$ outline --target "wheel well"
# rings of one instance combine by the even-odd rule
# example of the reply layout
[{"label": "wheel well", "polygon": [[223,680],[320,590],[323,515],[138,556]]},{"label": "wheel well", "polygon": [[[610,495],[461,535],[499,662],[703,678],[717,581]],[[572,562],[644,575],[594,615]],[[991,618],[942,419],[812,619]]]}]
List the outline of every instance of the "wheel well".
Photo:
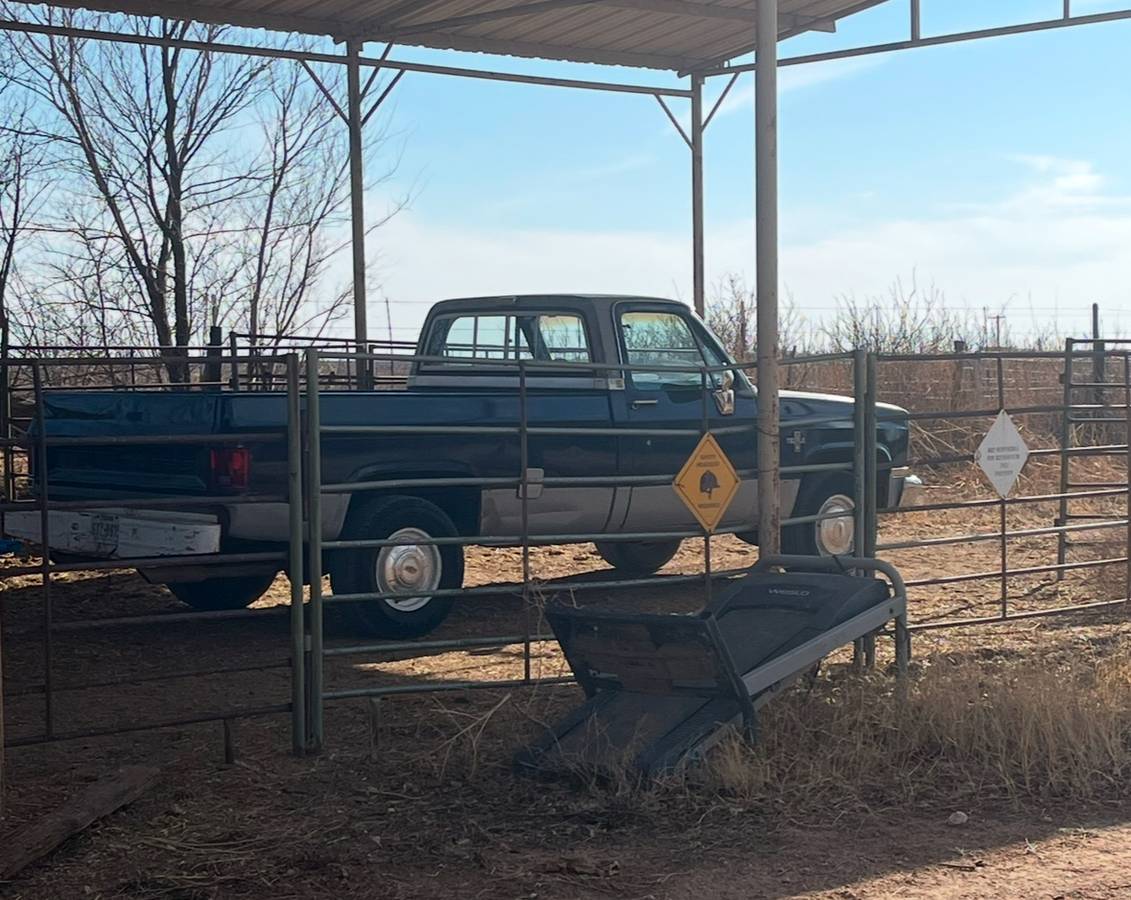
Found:
[{"label": "wheel well", "polygon": [[[891,469],[883,467],[890,465],[890,458],[884,449],[878,447],[876,455],[878,467],[876,489],[878,506],[883,509],[888,505],[890,496],[890,483]],[[814,453],[804,460],[806,464],[854,463],[852,447],[825,449]],[[833,474],[853,475],[853,469],[849,468],[841,472],[816,472],[806,473],[802,478],[816,479]]]},{"label": "wheel well", "polygon": [[346,516],[347,523],[352,514],[363,505],[378,499],[389,496],[409,496],[429,501],[444,511],[451,519],[459,534],[463,536],[472,536],[478,533],[480,522],[480,509],[481,501],[479,489],[472,487],[448,487],[426,488],[419,487],[408,490],[371,491],[353,493],[351,497]]}]

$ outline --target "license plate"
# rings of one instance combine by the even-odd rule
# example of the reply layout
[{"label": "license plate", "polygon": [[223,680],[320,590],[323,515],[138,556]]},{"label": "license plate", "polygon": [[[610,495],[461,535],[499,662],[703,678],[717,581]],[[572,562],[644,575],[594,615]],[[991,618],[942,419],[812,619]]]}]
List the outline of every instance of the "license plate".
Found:
[{"label": "license plate", "polygon": [[117,548],[119,537],[119,520],[117,516],[100,514],[94,516],[91,525],[91,534],[98,552],[111,552]]}]

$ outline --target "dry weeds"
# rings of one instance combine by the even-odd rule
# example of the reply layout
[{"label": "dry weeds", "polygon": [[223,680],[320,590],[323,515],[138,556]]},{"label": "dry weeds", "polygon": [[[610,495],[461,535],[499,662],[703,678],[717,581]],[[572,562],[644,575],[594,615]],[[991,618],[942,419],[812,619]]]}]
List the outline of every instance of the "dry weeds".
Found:
[{"label": "dry weeds", "polygon": [[737,738],[724,742],[710,759],[704,784],[742,800],[801,811],[865,809],[924,804],[944,806],[1005,801],[1016,803],[1107,802],[1128,797],[1130,787],[1125,776],[1131,768],[1131,646],[1123,643],[1109,654],[1086,654],[1050,666],[1033,659],[980,664],[968,658],[957,661],[944,658],[922,662],[903,697],[891,678],[877,674],[826,677],[812,695],[798,692],[766,709],[761,745],[750,747]]}]

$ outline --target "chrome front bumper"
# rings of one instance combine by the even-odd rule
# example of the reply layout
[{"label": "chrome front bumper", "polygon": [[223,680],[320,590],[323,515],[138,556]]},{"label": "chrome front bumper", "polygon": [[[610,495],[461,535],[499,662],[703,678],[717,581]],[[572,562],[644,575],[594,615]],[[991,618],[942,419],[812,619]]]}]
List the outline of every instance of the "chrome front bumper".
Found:
[{"label": "chrome front bumper", "polygon": [[911,473],[909,468],[904,467],[892,470],[890,490],[891,507],[895,508],[916,505],[920,500],[924,485],[921,478]]}]

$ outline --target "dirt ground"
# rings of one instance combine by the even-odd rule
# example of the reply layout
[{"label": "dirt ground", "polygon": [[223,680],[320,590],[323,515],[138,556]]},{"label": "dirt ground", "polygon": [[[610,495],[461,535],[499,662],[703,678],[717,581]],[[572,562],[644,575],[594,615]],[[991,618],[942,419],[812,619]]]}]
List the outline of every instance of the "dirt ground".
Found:
[{"label": "dirt ground", "polygon": [[[9,748],[2,833],[22,829],[94,779],[125,763],[144,762],[161,766],[160,783],[139,801],[89,829],[0,890],[10,897],[253,898],[317,897],[701,898],[1017,897],[1111,898],[1131,896],[1131,806],[1120,789],[1087,804],[1022,800],[968,791],[896,805],[884,794],[823,810],[744,801],[688,784],[643,792],[607,786],[536,781],[512,773],[512,755],[580,697],[574,686],[453,691],[328,704],[324,753],[303,759],[291,757],[288,715],[267,715],[235,721],[236,762],[225,764],[218,721]],[[167,592],[124,572],[65,575],[53,587],[55,620],[80,626],[57,632],[51,668],[56,729],[62,734],[284,704],[289,700],[287,585],[281,578],[249,619],[82,628],[92,618],[184,611]],[[1050,660],[1097,653],[1131,632],[1124,608],[983,627],[919,632],[914,649],[919,666],[960,658],[990,665],[1016,658]],[[3,594],[5,716],[8,740],[32,739],[43,731],[42,594],[34,577],[7,580]],[[496,650],[451,652],[416,658],[340,657],[327,666],[330,689],[521,678],[522,645]],[[703,603],[702,583],[585,592],[583,583],[610,576],[591,546],[542,548],[531,554],[536,577],[578,585],[555,599],[644,611],[692,611]],[[499,594],[464,602],[433,638],[520,634],[529,621],[511,587],[522,570],[519,550],[471,550],[470,583],[499,586]],[[1125,565],[1016,578],[1007,586],[1011,613],[1127,596]],[[911,618],[917,622],[996,614],[1002,600],[995,580],[914,587]],[[909,581],[990,571],[999,565],[999,547],[992,542],[888,552]],[[999,514],[993,509],[902,516],[884,529],[883,542],[994,529]],[[1117,530],[1079,535],[1073,558],[1110,559],[1125,554],[1126,534]],[[1033,537],[1010,542],[1011,568],[1054,561],[1056,538]],[[731,537],[713,541],[715,569],[749,566],[758,552]],[[530,663],[533,676],[568,674],[555,645],[536,642]],[[1043,503],[1010,511],[1010,528],[1047,526],[1056,510]],[[698,572],[702,546],[689,540],[666,572]],[[818,693],[854,677],[843,652],[827,667]],[[970,817],[962,826],[947,824],[956,810]],[[333,631],[330,646],[349,643],[349,636]]]}]

